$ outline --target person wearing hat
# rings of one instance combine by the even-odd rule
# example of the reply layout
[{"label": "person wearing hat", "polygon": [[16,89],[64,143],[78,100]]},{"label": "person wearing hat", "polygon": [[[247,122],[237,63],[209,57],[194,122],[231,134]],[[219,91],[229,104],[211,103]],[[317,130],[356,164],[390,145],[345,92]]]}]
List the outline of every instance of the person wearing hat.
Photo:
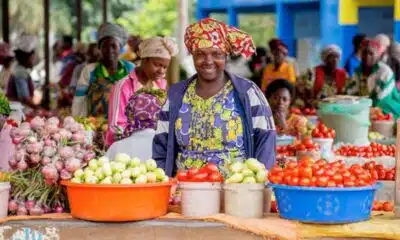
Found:
[{"label": "person wearing hat", "polygon": [[9,44],[5,43],[0,43],[0,65],[2,65],[2,68],[0,72],[0,89],[6,92],[8,83],[11,76],[11,71],[15,56],[14,52],[11,50],[11,46]]},{"label": "person wearing hat", "polygon": [[271,110],[265,97],[259,88],[251,81],[230,73],[225,68],[228,55],[240,55],[247,59],[254,54],[255,48],[252,38],[247,34],[237,29],[211,18],[206,18],[197,23],[190,25],[186,30],[184,39],[186,47],[193,57],[194,64],[197,74],[187,80],[177,83],[169,88],[167,99],[159,115],[156,134],[153,141],[153,157],[156,161],[158,166],[164,169],[169,176],[174,176],[179,169],[187,169],[193,167],[200,167],[210,162],[222,167],[227,159],[242,161],[248,158],[255,158],[264,164],[267,169],[273,166],[275,159],[276,131]]},{"label": "person wearing hat", "polygon": [[[141,65],[136,68],[126,77],[114,85],[111,91],[110,97],[107,139],[107,143],[109,146],[114,142],[129,137],[136,132],[145,129],[154,129],[156,127],[157,117],[166,95],[167,82],[165,78],[171,58],[178,53],[178,47],[173,39],[166,37],[155,37],[144,40],[139,46],[138,53],[141,59]],[[120,134],[115,131],[118,129],[122,130]]]},{"label": "person wearing hat", "polygon": [[373,106],[381,108],[385,114],[392,113],[396,120],[400,115],[400,95],[396,87],[394,74],[388,65],[380,61],[380,51],[381,47],[378,41],[366,39],[363,42],[361,46],[362,51],[361,60],[361,64],[359,68],[357,68],[354,75],[346,89],[347,94],[359,96],[367,96],[371,98],[373,102]]},{"label": "person wearing hat", "polygon": [[119,59],[120,51],[125,44],[127,39],[127,34],[123,28],[118,25],[109,23],[101,25],[98,32],[98,43],[101,54],[101,58],[99,62],[94,64],[89,64],[83,69],[77,85],[73,102],[72,111],[72,116],[82,116],[105,117],[107,120],[108,112],[108,105],[111,89],[115,83],[127,76],[134,68],[134,64],[128,61]]},{"label": "person wearing hat", "polygon": [[394,52],[392,48],[395,44],[386,34],[378,34],[375,38],[375,39],[380,45],[380,60],[384,63],[388,65],[392,70],[394,72],[396,83],[398,86],[400,83],[400,60],[394,54]]},{"label": "person wearing hat", "polygon": [[267,65],[264,71],[261,85],[261,89],[265,94],[268,84],[277,79],[286,79],[294,85],[296,81],[296,73],[294,65],[287,60],[288,49],[286,45],[282,41],[278,39],[272,39],[269,43],[269,47],[271,52],[273,56],[273,62]]},{"label": "person wearing hat", "polygon": [[347,74],[348,72],[349,77],[352,77],[354,75],[355,69],[359,67],[361,63],[361,51],[362,53],[361,46],[362,42],[366,39],[366,35],[364,34],[358,34],[354,36],[352,40],[353,48],[354,49],[352,54],[350,55],[346,61],[345,67]]},{"label": "person wearing hat", "polygon": [[334,44],[325,47],[321,52],[321,59],[323,63],[315,68],[314,72],[313,91],[313,99],[319,100],[327,97],[331,97],[338,94],[344,94],[345,86],[347,78],[347,74],[345,70],[338,67],[338,64],[342,54],[340,47]]},{"label": "person wearing hat", "polygon": [[37,108],[38,105],[33,101],[34,93],[34,84],[31,78],[30,73],[34,65],[35,59],[35,49],[37,45],[37,37],[30,35],[22,35],[16,42],[14,51],[17,64],[13,69],[11,75],[7,88],[7,96],[10,101],[18,102],[22,104],[31,108]]}]

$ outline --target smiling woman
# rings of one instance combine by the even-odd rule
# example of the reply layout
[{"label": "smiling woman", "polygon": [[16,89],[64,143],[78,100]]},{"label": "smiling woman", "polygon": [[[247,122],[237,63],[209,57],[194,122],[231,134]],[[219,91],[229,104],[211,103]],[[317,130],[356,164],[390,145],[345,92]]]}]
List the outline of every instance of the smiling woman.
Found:
[{"label": "smiling woman", "polygon": [[209,17],[187,28],[185,36],[185,43],[193,58],[197,74],[187,80],[174,85],[169,89],[167,100],[160,113],[156,135],[153,141],[153,157],[159,166],[163,167],[169,176],[173,176],[178,169],[185,169],[193,167],[199,168],[209,162],[215,163],[219,166],[223,165],[226,159],[242,161],[247,158],[256,158],[265,164],[268,169],[274,164],[276,132],[271,111],[267,101],[259,88],[252,82],[225,71],[225,65],[228,54],[241,55],[246,58],[250,57],[254,52],[254,45],[250,36],[236,28],[230,27]]}]

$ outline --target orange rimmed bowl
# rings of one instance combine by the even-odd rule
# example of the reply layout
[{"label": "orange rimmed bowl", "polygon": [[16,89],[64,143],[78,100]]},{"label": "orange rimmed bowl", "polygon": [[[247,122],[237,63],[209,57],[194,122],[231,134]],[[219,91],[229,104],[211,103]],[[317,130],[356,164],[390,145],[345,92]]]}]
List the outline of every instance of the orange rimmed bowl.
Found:
[{"label": "orange rimmed bowl", "polygon": [[107,222],[117,222],[143,220],[156,218],[167,214],[170,194],[173,182],[148,184],[86,184],[72,183],[69,181],[62,181],[61,184],[66,186],[71,213],[74,218],[92,221]]}]

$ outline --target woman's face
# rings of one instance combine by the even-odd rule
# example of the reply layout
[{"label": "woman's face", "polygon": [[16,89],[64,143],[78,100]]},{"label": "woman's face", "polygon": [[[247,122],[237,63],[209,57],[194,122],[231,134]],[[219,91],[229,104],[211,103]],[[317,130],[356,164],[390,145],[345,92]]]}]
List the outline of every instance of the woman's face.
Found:
[{"label": "woman's face", "polygon": [[170,61],[169,59],[152,57],[150,58],[146,58],[142,60],[142,67],[145,74],[148,79],[155,80],[165,79],[168,68]]},{"label": "woman's face", "polygon": [[196,50],[193,54],[194,65],[199,77],[203,80],[209,81],[213,81],[219,78],[224,72],[226,61],[226,54],[221,49],[215,48],[206,48],[204,49],[200,49]]},{"label": "woman's face", "polygon": [[339,59],[339,55],[335,53],[331,54],[325,59],[325,64],[332,69],[336,69],[338,65]]},{"label": "woman's face", "polygon": [[110,61],[115,61],[119,59],[120,49],[120,43],[116,38],[110,37],[106,37],[108,38],[104,38],[101,42],[100,49],[102,56],[103,60]]},{"label": "woman's face", "polygon": [[275,49],[271,51],[272,54],[274,58],[275,63],[282,63],[284,60],[286,56],[285,52],[278,48],[279,49]]},{"label": "woman's face", "polygon": [[26,64],[27,64],[26,67],[29,68],[33,68],[35,63],[36,57],[36,55],[34,51],[33,53],[31,53],[28,57]]},{"label": "woman's face", "polygon": [[366,47],[362,52],[362,57],[361,55],[362,63],[363,65],[367,67],[371,67],[375,64],[377,59],[377,55],[375,51],[370,47]]},{"label": "woman's face", "polygon": [[289,108],[291,104],[291,95],[288,89],[284,88],[281,88],[271,95],[269,99],[268,99],[270,104],[273,111],[282,112],[287,111]]}]

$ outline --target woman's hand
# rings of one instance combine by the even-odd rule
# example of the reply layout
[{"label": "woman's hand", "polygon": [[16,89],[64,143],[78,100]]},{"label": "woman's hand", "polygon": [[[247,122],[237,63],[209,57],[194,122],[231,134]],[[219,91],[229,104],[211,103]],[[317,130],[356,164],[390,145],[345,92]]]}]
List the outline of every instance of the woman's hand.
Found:
[{"label": "woman's hand", "polygon": [[274,115],[274,120],[277,126],[278,125],[282,130],[286,130],[287,129],[286,116],[283,112],[274,112],[273,117]]}]

